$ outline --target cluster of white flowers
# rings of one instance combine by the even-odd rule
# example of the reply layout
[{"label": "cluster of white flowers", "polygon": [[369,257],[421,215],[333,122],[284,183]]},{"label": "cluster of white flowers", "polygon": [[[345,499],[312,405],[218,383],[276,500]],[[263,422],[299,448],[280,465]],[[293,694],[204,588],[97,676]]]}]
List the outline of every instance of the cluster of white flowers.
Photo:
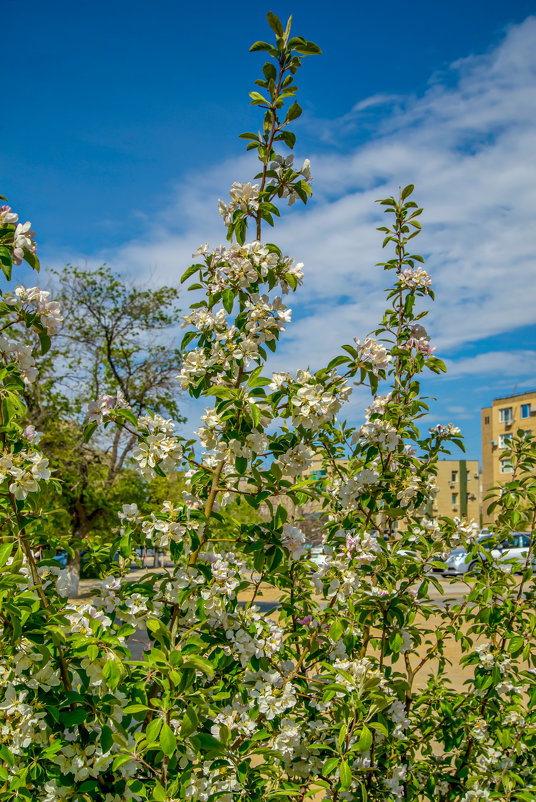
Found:
[{"label": "cluster of white flowers", "polygon": [[290,555],[293,560],[297,560],[305,554],[306,550],[305,546],[306,542],[306,536],[299,528],[289,525],[285,525],[282,537],[282,543],[289,551]]},{"label": "cluster of white flowers", "polygon": [[250,695],[259,713],[265,714],[266,719],[271,720],[280,715],[290,708],[294,707],[297,701],[296,690],[291,682],[287,681],[278,671],[268,672],[262,671],[244,676],[244,683],[251,684]]},{"label": "cluster of white flowers", "polygon": [[12,669],[14,674],[25,687],[35,690],[41,688],[47,692],[61,684],[61,678],[59,670],[54,667],[51,663],[47,662],[45,655],[35,650],[31,642],[23,638],[19,645],[20,647],[12,662]]},{"label": "cluster of white flowers", "polygon": [[112,624],[112,619],[103,612],[92,605],[88,604],[80,606],[66,605],[64,609],[65,617],[69,623],[69,632],[87,635],[91,637],[99,626],[107,630]]},{"label": "cluster of white flowers", "polygon": [[22,376],[26,384],[32,384],[37,377],[37,370],[34,356],[32,346],[9,337],[6,334],[0,333],[0,355],[7,364],[15,363]]},{"label": "cluster of white flowers", "polygon": [[400,700],[395,700],[391,705],[387,711],[387,714],[391,719],[394,724],[393,737],[400,740],[406,739],[405,732],[410,724],[410,719],[407,717],[405,705]]},{"label": "cluster of white flowers", "polygon": [[314,451],[302,443],[297,444],[282,454],[278,456],[277,462],[286,476],[294,477],[302,474],[310,468],[314,455]]},{"label": "cluster of white flowers", "polygon": [[283,389],[284,385],[292,381],[291,373],[287,372],[273,372],[271,380],[269,385],[269,389],[273,392]]},{"label": "cluster of white flowers", "polygon": [[15,290],[15,294],[19,299],[23,307],[28,308],[39,316],[43,324],[49,333],[54,333],[63,319],[60,313],[60,304],[56,301],[50,301],[50,292],[38,289],[39,287],[24,288],[23,286],[18,286]]},{"label": "cluster of white flowers", "polygon": [[270,164],[270,170],[277,174],[279,191],[281,197],[288,197],[288,204],[291,205],[300,197],[293,186],[297,177],[301,176],[308,182],[312,181],[309,159],[305,159],[300,170],[295,172],[293,164],[294,160],[294,155],[290,154],[285,157],[277,154],[274,159]]},{"label": "cluster of white flowers", "polygon": [[467,792],[462,799],[461,802],[475,802],[475,800],[490,800],[490,791],[485,789],[480,788],[476,786],[467,791]]},{"label": "cluster of white flowers", "polygon": [[0,225],[3,226],[11,225],[15,226],[18,221],[18,214],[12,211],[11,207],[7,205],[2,205],[0,208]]},{"label": "cluster of white flowers", "polygon": [[218,203],[219,213],[224,219],[224,225],[229,226],[232,222],[234,212],[238,209],[248,215],[255,215],[259,208],[259,199],[258,184],[234,182],[231,187],[230,192],[231,202],[227,205],[221,198]]},{"label": "cluster of white flowers", "polygon": [[290,309],[283,304],[281,297],[277,296],[272,301],[267,294],[260,295],[255,292],[245,304],[247,311],[247,320],[245,328],[250,337],[254,338],[256,342],[261,343],[276,339],[276,333],[285,330],[285,324],[290,322],[292,313]]},{"label": "cluster of white flowers", "polygon": [[399,280],[403,287],[410,289],[418,289],[423,290],[426,295],[431,287],[431,277],[423,268],[419,267],[413,269],[408,267],[400,273]]},{"label": "cluster of white flowers", "polygon": [[374,400],[367,408],[365,412],[365,418],[368,423],[373,415],[384,415],[392,398],[392,393],[389,393],[384,396],[375,396]]},{"label": "cluster of white flowers", "polygon": [[487,738],[488,732],[488,724],[484,718],[478,716],[472,725],[472,734],[474,739],[479,742],[483,741]]},{"label": "cluster of white flowers", "polygon": [[192,326],[202,333],[210,333],[216,331],[223,331],[227,329],[227,316],[224,308],[220,309],[215,312],[205,308],[193,309],[188,315],[183,317],[182,327]]},{"label": "cluster of white flowers", "polygon": [[456,528],[453,534],[452,543],[453,545],[457,545],[460,541],[468,545],[474,543],[480,534],[480,527],[478,523],[472,519],[469,521],[455,517],[454,521]]},{"label": "cluster of white flowers", "polygon": [[303,277],[303,263],[295,264],[293,259],[287,256],[281,256],[257,240],[243,245],[234,244],[227,248],[221,246],[211,252],[207,243],[201,247],[195,255],[203,255],[208,269],[207,289],[213,294],[230,288],[234,290],[247,290],[267,279],[269,272],[274,275],[284,293],[288,292],[289,288],[287,276],[291,275],[297,284],[301,284]]},{"label": "cluster of white flowers", "polygon": [[110,417],[115,409],[127,407],[128,406],[123,395],[122,391],[118,389],[115,396],[108,394],[100,394],[95,401],[89,402],[87,409],[86,418],[87,423],[95,421],[100,424],[106,419]]},{"label": "cluster of white flowers", "polygon": [[415,476],[412,476],[408,484],[397,493],[397,498],[400,502],[400,506],[404,508],[412,506],[413,507],[412,503],[419,491],[422,490],[419,477]]},{"label": "cluster of white flowers", "polygon": [[386,370],[392,358],[387,349],[382,345],[372,338],[368,337],[361,342],[358,338],[354,338],[355,343],[360,361],[369,363],[374,374],[377,375],[379,370]]},{"label": "cluster of white flowers", "polygon": [[4,697],[0,705],[1,716],[0,733],[2,740],[7,742],[12,753],[16,755],[23,755],[25,750],[32,746],[45,746],[48,742],[47,725],[45,719],[47,712],[42,707],[38,699],[28,699],[28,690],[16,690],[12,683],[8,683],[6,687]]},{"label": "cluster of white flowers", "polygon": [[61,751],[54,755],[53,760],[60,768],[63,774],[72,774],[75,782],[83,781],[91,777],[98,777],[112,761],[113,757],[110,753],[103,753],[102,749],[98,743],[92,743],[84,746],[80,743],[76,742],[65,745]]},{"label": "cluster of white flowers", "polygon": [[362,438],[378,447],[380,451],[390,453],[397,450],[402,441],[395,427],[385,420],[376,419],[362,425],[352,438],[354,442]]},{"label": "cluster of white flowers", "polygon": [[13,212],[10,206],[4,205],[0,207],[0,226],[15,226],[12,256],[14,264],[20,265],[24,256],[25,249],[34,255],[36,252],[35,233],[31,228],[31,223],[29,222],[22,224],[18,222],[19,218],[17,213]]},{"label": "cluster of white flowers", "polygon": [[419,324],[416,324],[411,327],[410,336],[406,342],[402,347],[410,350],[414,348],[417,351],[427,356],[431,355],[436,350],[435,347],[431,347],[430,338],[423,326]]},{"label": "cluster of white flowers", "polygon": [[404,763],[395,767],[394,768],[391,773],[385,780],[385,784],[390,794],[396,799],[402,799],[404,794],[404,783],[407,778],[407,767]]},{"label": "cluster of white flowers", "polygon": [[[326,389],[326,386],[317,382],[308,371],[297,371],[296,384],[300,387],[292,399],[292,408],[293,422],[295,426],[300,426],[315,432],[322,424],[332,421],[344,402],[349,398],[352,390],[345,380],[340,380],[338,384],[333,383],[331,389]],[[334,371],[331,377],[332,381],[337,377]]]},{"label": "cluster of white flowers", "polygon": [[[246,303],[246,319],[244,330],[239,332],[235,327],[220,326],[212,329],[213,340],[210,346],[193,348],[184,355],[181,370],[177,377],[183,389],[187,389],[189,385],[196,382],[210,373],[221,373],[233,369],[237,372],[238,364],[248,367],[251,361],[259,357],[259,349],[265,342],[274,340],[291,319],[291,310],[284,305],[279,296],[272,300],[267,296],[253,293]],[[207,324],[207,316],[202,316],[202,326]],[[205,328],[202,332],[206,335],[209,330]],[[195,323],[194,315],[191,321]]]},{"label": "cluster of white flowers", "polygon": [[[233,802],[244,799],[243,790],[234,767],[228,764],[223,764],[221,760],[217,762],[208,760],[202,764],[201,770],[192,773],[186,791],[186,799],[198,802],[206,802],[217,798],[219,802]],[[169,802],[180,802],[180,800],[169,799]]]},{"label": "cluster of white flowers", "polygon": [[234,738],[240,735],[251,735],[255,730],[257,726],[255,721],[250,714],[250,705],[242,703],[239,699],[234,699],[231,704],[223,707],[214,719],[214,722],[211,728],[211,732],[216,738],[220,738],[220,727],[227,727],[232,733]]},{"label": "cluster of white flowers", "polygon": [[150,518],[145,518],[142,523],[141,530],[144,536],[151,544],[160,549],[166,549],[169,545],[171,541],[181,541],[186,531],[186,527],[181,522],[174,522],[167,519],[158,518],[152,512]]},{"label": "cluster of white flowers", "polygon": [[17,500],[24,500],[29,493],[37,492],[39,488],[39,480],[47,481],[50,477],[49,461],[40,453],[36,452],[30,453],[25,451],[21,451],[16,454],[0,452],[0,483],[10,479],[9,490]]},{"label": "cluster of white flowers", "polygon": [[460,428],[455,426],[451,423],[446,425],[438,424],[428,430],[430,434],[442,437],[459,436],[461,432]]},{"label": "cluster of white flowers", "polygon": [[271,658],[278,653],[282,644],[284,632],[272,619],[263,617],[258,607],[255,605],[243,610],[238,609],[233,616],[225,614],[222,618],[228,643],[225,648],[226,654],[232,654],[245,668],[252,657],[258,658],[265,657]]},{"label": "cluster of white flowers", "polygon": [[350,693],[363,687],[365,680],[376,679],[382,679],[383,676],[380,670],[374,667],[372,662],[369,658],[366,657],[352,660],[344,658],[338,658],[333,661],[333,667],[335,671],[337,682],[347,688]]},{"label": "cluster of white flowers", "polygon": [[334,488],[341,504],[346,510],[356,509],[359,504],[359,497],[373,485],[377,483],[380,477],[379,473],[375,470],[368,468],[363,468],[352,476],[348,477],[344,483],[334,481]]},{"label": "cluster of white flowers", "polygon": [[374,561],[381,552],[381,547],[377,539],[366,531],[362,532],[358,532],[351,530],[346,533],[346,539],[345,548],[348,554],[352,554],[352,558],[363,564],[369,564]]},{"label": "cluster of white flowers", "polygon": [[173,422],[158,415],[146,415],[138,419],[139,428],[148,432],[144,439],[139,441],[132,454],[144,478],[152,478],[155,474],[155,469],[157,465],[164,471],[170,472],[176,469],[182,460],[184,452],[181,443],[173,434],[175,426]]}]

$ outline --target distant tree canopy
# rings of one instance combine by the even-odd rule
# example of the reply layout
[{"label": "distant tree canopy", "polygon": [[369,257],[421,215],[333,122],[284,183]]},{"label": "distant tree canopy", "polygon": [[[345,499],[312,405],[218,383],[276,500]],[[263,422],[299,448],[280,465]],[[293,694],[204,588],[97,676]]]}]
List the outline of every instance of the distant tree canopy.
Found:
[{"label": "distant tree canopy", "polygon": [[59,285],[58,297],[64,319],[48,353],[38,361],[39,380],[27,391],[28,419],[43,434],[41,445],[59,482],[59,494],[50,499],[51,510],[43,512],[42,535],[44,542],[54,542],[69,549],[68,563],[73,573],[73,593],[77,588],[80,566],[80,552],[90,533],[93,547],[110,542],[110,531],[118,526],[117,513],[123,503],[138,503],[140,508],[149,511],[151,504],[150,485],[128,461],[137,440],[136,436],[116,427],[110,437],[106,431],[84,443],[83,431],[88,405],[104,393],[123,401],[139,416],[150,410],[181,422],[178,404],[179,385],[175,377],[180,360],[180,352],[158,342],[164,335],[168,338],[179,320],[178,291],[172,287],[146,289],[130,286],[107,266],[93,270],[68,266],[61,272],[51,271]]}]

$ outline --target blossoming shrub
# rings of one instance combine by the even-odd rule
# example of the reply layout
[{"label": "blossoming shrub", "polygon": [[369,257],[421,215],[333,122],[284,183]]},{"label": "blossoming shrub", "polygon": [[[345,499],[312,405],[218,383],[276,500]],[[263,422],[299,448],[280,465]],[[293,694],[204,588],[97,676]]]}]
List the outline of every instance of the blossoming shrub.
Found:
[{"label": "blossoming shrub", "polygon": [[[96,401],[91,417],[137,433],[139,444],[134,455],[145,477],[180,469],[186,472],[188,491],[163,505],[161,513],[145,521],[133,504],[121,510],[122,532],[116,546],[126,559],[140,535],[170,552],[174,565],[168,570],[132,581],[124,571],[104,578],[90,602],[73,603],[62,596],[62,575],[53,559],[35,560],[31,535],[40,515],[39,491],[50,478],[31,429],[20,429],[22,383],[32,381],[31,355],[17,348],[17,326],[32,327],[46,349],[47,330],[60,313],[37,288],[2,294],[0,507],[1,691],[0,800],[190,800],[194,802],[250,800],[530,800],[536,798],[534,611],[531,545],[523,565],[498,563],[472,523],[428,518],[425,511],[433,499],[437,458],[461,439],[454,426],[436,426],[423,436],[417,424],[428,408],[420,396],[419,373],[444,370],[430,345],[416,302],[432,293],[430,278],[409,246],[421,227],[411,185],[382,203],[387,213],[383,245],[393,253],[382,266],[390,280],[385,314],[374,335],[345,346],[324,369],[266,375],[264,365],[291,316],[282,298],[301,285],[304,268],[262,238],[262,223],[273,224],[280,199],[306,201],[310,193],[309,162],[300,169],[277,149],[295,145],[289,125],[299,114],[294,77],[303,56],[320,52],[269,13],[276,44],[257,42],[252,49],[270,54],[251,100],[265,112],[261,132],[242,134],[261,162],[253,183],[232,185],[230,204],[220,203],[229,245],[200,249],[198,261],[186,271],[198,298],[185,320],[184,357],[179,379],[184,390],[208,403],[198,435],[204,450],[199,456],[192,441],[176,436],[171,422],[153,414],[137,420],[130,408]],[[518,436],[511,445],[512,475],[496,497],[497,538],[507,537],[512,529],[533,530],[536,511],[535,452],[532,440]],[[23,258],[38,268],[32,236],[8,207],[3,206],[0,253],[5,272]],[[449,598],[433,571],[453,545],[464,545],[476,567],[466,578],[464,597]],[[299,522],[288,510],[316,500],[324,521],[322,555],[314,561]],[[355,384],[369,386],[372,395],[363,426],[350,426],[336,418]],[[459,646],[465,685],[453,685],[447,653],[452,644]],[[306,478],[314,455],[321,455],[327,479]],[[269,509],[269,517],[232,515],[239,505]],[[267,589],[279,600],[271,613],[259,605]]]}]

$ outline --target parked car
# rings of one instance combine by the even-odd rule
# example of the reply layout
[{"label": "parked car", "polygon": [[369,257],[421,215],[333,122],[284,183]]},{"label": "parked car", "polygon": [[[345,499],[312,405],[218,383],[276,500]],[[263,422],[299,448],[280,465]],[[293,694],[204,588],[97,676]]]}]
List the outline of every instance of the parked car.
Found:
[{"label": "parked car", "polygon": [[[491,534],[485,534],[478,538],[478,543],[486,548],[486,540],[489,544],[491,557],[498,563],[506,563],[505,570],[519,571],[524,568],[530,544],[530,533],[514,532],[511,536],[500,543],[496,544]],[[445,561],[446,568],[437,568],[433,569],[444,574],[453,576],[462,575],[473,570],[480,563],[481,559],[477,557],[470,557],[466,549],[461,547],[452,551]],[[532,562],[533,568],[535,563],[533,558]],[[509,560],[514,562],[508,564]]]}]

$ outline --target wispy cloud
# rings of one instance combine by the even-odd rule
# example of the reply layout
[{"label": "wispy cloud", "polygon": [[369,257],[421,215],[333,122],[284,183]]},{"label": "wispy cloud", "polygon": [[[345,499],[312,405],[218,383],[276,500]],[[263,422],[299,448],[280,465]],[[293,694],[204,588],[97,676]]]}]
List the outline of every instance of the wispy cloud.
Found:
[{"label": "wispy cloud", "polygon": [[[436,77],[423,97],[397,98],[397,105],[381,117],[376,136],[355,148],[347,141],[345,152],[324,152],[313,158],[315,199],[308,209],[284,217],[274,237],[306,267],[306,283],[294,301],[297,315],[284,340],[283,355],[297,364],[321,364],[339,343],[364,334],[374,326],[383,303],[384,275],[374,264],[383,258],[375,226],[382,217],[374,201],[407,183],[416,183],[416,199],[425,207],[423,235],[415,242],[425,255],[439,297],[429,319],[429,327],[440,350],[450,349],[534,322],[536,234],[533,211],[536,206],[536,163],[533,156],[536,130],[536,18],[529,18],[521,25],[511,28],[500,45],[490,52],[457,61],[445,75]],[[219,241],[223,230],[215,212],[215,202],[233,179],[247,177],[251,165],[247,157],[187,178],[158,220],[141,239],[125,244],[111,261],[132,273],[153,271],[160,278],[175,281],[200,241]],[[377,96],[357,102],[345,120],[373,105],[392,103],[393,97]]]},{"label": "wispy cloud", "polygon": [[[535,373],[536,362],[533,351],[508,352],[495,342],[493,352],[465,358],[463,345],[501,336],[517,327],[535,324],[536,272],[536,228],[533,221],[536,204],[536,18],[530,17],[522,24],[510,28],[499,45],[486,54],[474,54],[451,65],[445,73],[431,77],[429,88],[422,96],[395,97],[383,95],[358,100],[340,120],[311,120],[308,136],[315,132],[325,143],[316,155],[312,153],[315,197],[307,210],[293,208],[278,226],[274,239],[306,266],[306,282],[292,303],[296,312],[276,359],[278,367],[319,366],[336,353],[339,345],[366,334],[375,326],[383,308],[385,276],[375,264],[383,259],[377,227],[382,211],[374,202],[410,182],[416,185],[415,197],[424,208],[422,236],[415,240],[417,250],[425,255],[437,294],[427,325],[440,355],[447,353],[453,377],[490,374],[499,369],[523,382]],[[223,229],[216,213],[217,197],[224,196],[232,180],[249,180],[252,162],[248,156],[192,175],[178,186],[157,221],[146,220],[145,234],[121,247],[108,262],[131,275],[154,274],[156,280],[176,283],[199,243],[221,241]],[[356,125],[370,111],[374,116],[375,134],[357,144]],[[324,141],[337,137],[337,147],[329,148]]]}]

